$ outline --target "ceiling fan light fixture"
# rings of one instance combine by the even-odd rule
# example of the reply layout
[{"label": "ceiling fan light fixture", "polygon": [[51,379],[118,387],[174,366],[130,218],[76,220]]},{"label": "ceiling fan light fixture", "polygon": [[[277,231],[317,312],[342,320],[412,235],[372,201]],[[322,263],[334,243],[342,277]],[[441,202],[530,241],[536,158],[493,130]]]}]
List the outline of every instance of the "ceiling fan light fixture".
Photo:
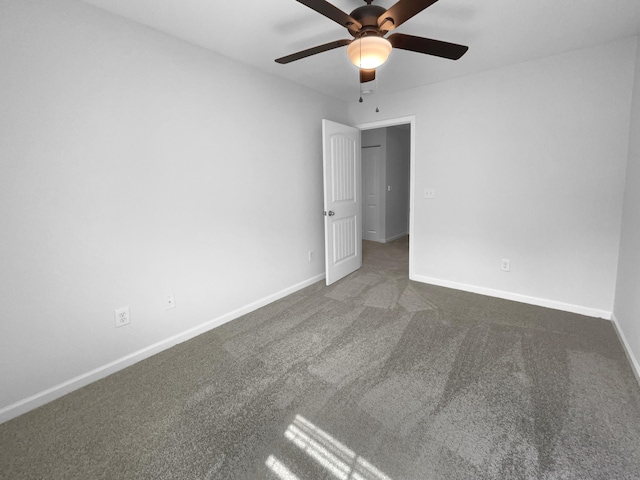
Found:
[{"label": "ceiling fan light fixture", "polygon": [[384,63],[388,58],[392,49],[391,43],[385,38],[378,36],[363,36],[354,40],[347,46],[347,53],[352,63],[357,67],[364,69],[375,69]]}]

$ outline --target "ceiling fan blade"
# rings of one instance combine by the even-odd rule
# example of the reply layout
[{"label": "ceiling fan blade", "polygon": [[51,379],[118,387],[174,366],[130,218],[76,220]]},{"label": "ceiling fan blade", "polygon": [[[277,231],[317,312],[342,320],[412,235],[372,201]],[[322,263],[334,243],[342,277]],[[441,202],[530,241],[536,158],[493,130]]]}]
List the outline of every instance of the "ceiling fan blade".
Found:
[{"label": "ceiling fan blade", "polygon": [[346,28],[355,32],[359,31],[363,27],[360,23],[352,17],[338,8],[324,0],[296,0],[300,3],[310,8],[332,20]]},{"label": "ceiling fan blade", "polygon": [[353,40],[343,39],[321,45],[298,52],[287,56],[276,59],[275,62],[282,64],[286,64],[297,60],[333,49],[350,44]]},{"label": "ceiling fan blade", "polygon": [[376,69],[360,69],[360,83],[364,83],[369,82],[375,80],[376,73]]},{"label": "ceiling fan blade", "polygon": [[397,27],[434,3],[439,0],[400,0],[396,3],[378,18],[378,25],[382,30],[389,31]]},{"label": "ceiling fan blade", "polygon": [[456,60],[463,56],[467,51],[469,47],[462,45],[436,40],[398,33],[391,35],[387,38],[395,48],[417,52],[449,59]]}]

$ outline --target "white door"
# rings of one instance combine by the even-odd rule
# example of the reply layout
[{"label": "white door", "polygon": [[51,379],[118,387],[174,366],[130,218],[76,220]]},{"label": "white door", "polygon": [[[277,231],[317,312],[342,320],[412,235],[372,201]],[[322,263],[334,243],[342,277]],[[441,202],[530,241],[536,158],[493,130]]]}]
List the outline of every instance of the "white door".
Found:
[{"label": "white door", "polygon": [[323,163],[325,230],[325,250],[326,284],[331,284],[360,268],[362,264],[361,187],[361,152],[360,131],[355,128],[326,120],[322,120],[323,138]]},{"label": "white door", "polygon": [[362,147],[362,193],[364,202],[363,209],[363,240],[382,241],[381,228],[380,195],[380,174],[381,146]]}]

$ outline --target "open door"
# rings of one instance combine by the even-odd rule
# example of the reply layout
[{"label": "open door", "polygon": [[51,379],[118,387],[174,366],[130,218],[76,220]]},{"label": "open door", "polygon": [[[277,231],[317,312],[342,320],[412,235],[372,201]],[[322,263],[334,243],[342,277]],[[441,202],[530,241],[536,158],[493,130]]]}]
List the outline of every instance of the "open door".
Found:
[{"label": "open door", "polygon": [[360,268],[362,264],[361,195],[361,150],[360,131],[355,128],[326,120],[322,120],[323,138],[323,159],[325,234],[325,250],[326,284],[331,284]]}]

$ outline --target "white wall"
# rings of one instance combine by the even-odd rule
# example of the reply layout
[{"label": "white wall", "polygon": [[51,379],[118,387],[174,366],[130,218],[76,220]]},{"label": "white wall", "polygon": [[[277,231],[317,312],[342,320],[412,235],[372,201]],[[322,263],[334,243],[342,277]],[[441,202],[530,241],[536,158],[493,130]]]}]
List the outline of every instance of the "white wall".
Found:
[{"label": "white wall", "polygon": [[[366,103],[350,103],[350,115],[353,125],[416,114],[415,223],[413,272],[415,279],[606,317],[612,312],[620,235],[623,188],[628,145],[629,118],[635,59],[635,37],[625,40],[542,59],[381,97],[379,115]],[[500,271],[501,258],[511,259],[511,273]],[[436,199],[424,199],[422,192],[428,187],[436,189]]]},{"label": "white wall", "polygon": [[[0,3],[0,219],[0,285],[2,312],[0,323],[0,421],[139,358],[135,352],[147,354],[233,317],[241,311],[323,277],[321,118],[346,122],[348,109],[343,103],[260,72],[81,3],[67,0],[6,0]],[[130,305],[133,324],[115,329],[114,308]],[[166,295],[175,294],[177,309],[165,311]],[[308,262],[308,250],[315,250],[316,262]]]},{"label": "white wall", "polygon": [[622,223],[622,230],[614,311],[614,316],[633,361],[636,369],[636,373],[640,374],[640,304],[640,48],[636,48],[636,67],[630,130],[628,162],[626,177]]}]

